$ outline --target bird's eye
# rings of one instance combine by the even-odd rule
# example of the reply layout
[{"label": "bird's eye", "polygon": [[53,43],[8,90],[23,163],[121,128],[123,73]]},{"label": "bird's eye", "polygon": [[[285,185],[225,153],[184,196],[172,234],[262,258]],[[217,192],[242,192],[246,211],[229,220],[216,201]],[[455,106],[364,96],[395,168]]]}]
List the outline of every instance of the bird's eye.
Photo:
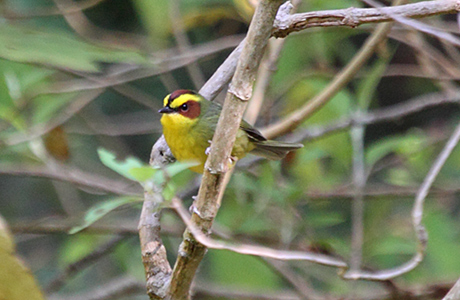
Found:
[{"label": "bird's eye", "polygon": [[188,104],[185,103],[181,105],[180,108],[181,111],[186,112],[187,111],[189,107],[188,108]]}]

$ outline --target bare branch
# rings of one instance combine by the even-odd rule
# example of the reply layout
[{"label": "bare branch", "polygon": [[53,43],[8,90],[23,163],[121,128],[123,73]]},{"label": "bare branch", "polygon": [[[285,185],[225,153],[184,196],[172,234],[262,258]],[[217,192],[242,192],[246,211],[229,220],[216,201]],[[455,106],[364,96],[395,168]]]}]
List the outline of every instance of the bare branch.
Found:
[{"label": "bare branch", "polygon": [[[228,160],[244,110],[252,92],[252,86],[257,68],[268,40],[276,13],[281,3],[279,0],[266,0],[259,3],[248,31],[246,40],[222,111],[212,143],[211,152],[206,163],[201,186],[195,205],[196,210],[192,217],[192,224],[205,233],[209,233],[212,223],[220,205],[219,197],[227,168]],[[181,245],[171,281],[170,296],[174,299],[187,299],[191,282],[200,262],[206,251],[206,247],[196,242],[190,232],[186,232],[184,240]]]},{"label": "bare branch", "polygon": [[[67,234],[75,225],[75,221],[66,217],[65,219],[53,217],[53,218],[46,217],[42,219],[31,221],[23,221],[11,224],[9,227],[14,234]],[[105,218],[91,225],[82,231],[86,234],[93,234],[98,235],[102,234],[107,235],[139,235],[138,226],[134,220],[129,219],[125,220]],[[162,233],[163,234],[175,237],[180,237],[185,227],[178,223],[174,225],[163,225],[161,229]]]},{"label": "bare branch", "polygon": [[92,91],[87,91],[76,96],[68,106],[59,114],[50,121],[44,124],[40,124],[30,128],[27,134],[21,133],[16,134],[6,139],[5,143],[8,145],[15,145],[24,142],[29,141],[47,133],[56,127],[64,123],[76,114],[96,98],[103,93],[105,89],[97,89]]},{"label": "bare branch", "polygon": [[134,294],[140,294],[144,292],[144,284],[134,278],[130,277],[120,277],[113,280],[109,282],[95,288],[84,294],[72,295],[67,295],[63,296],[59,295],[53,295],[47,298],[50,300],[109,300],[119,298],[125,296],[131,296]]},{"label": "bare branch", "polygon": [[62,7],[62,10],[55,7],[45,8],[41,9],[35,7],[33,11],[19,12],[13,11],[9,9],[7,5],[3,4],[3,12],[2,17],[8,19],[24,19],[38,17],[44,17],[58,15],[75,13],[76,12],[80,12],[96,6],[106,0],[84,0],[77,3],[72,3],[72,5]]},{"label": "bare branch", "polygon": [[[186,53],[192,47],[189,41],[184,28],[183,19],[180,13],[180,5],[179,0],[171,0],[170,3],[170,18],[172,26],[173,33],[179,49],[180,53]],[[192,81],[196,89],[202,86],[205,82],[204,77],[197,62],[195,61],[186,66],[186,69],[189,74]]]},{"label": "bare branch", "polygon": [[412,214],[412,220],[418,244],[418,248],[416,253],[411,260],[400,266],[390,269],[373,272],[359,271],[345,274],[343,278],[352,279],[383,280],[387,280],[399,276],[412,270],[419,265],[423,258],[428,240],[428,235],[422,223],[424,201],[430,189],[441,169],[453,150],[457,145],[460,140],[460,122],[455,129],[452,135],[441,152],[436,159],[420,187],[415,198]]},{"label": "bare branch", "polygon": [[[394,20],[400,23],[413,28],[419,31],[449,42],[455,45],[460,46],[460,40],[456,37],[450,33],[439,30],[421,22],[414,20],[412,20],[403,15],[399,15],[391,11],[385,13]],[[449,7],[453,5],[453,7],[459,10],[459,3],[455,0],[443,0],[447,3],[442,3],[439,1],[438,5],[443,6],[444,4]],[[383,8],[378,2],[371,0],[362,0],[368,3],[375,7],[382,12]]]},{"label": "bare branch", "polygon": [[327,255],[302,251],[277,250],[272,248],[245,244],[234,244],[227,242],[213,240],[207,236],[198,228],[193,223],[186,210],[181,203],[180,199],[176,198],[173,198],[172,205],[187,226],[188,229],[196,240],[203,245],[209,248],[214,249],[227,250],[242,254],[251,255],[274,259],[281,260],[301,260],[313,262],[319,264],[341,268],[346,268],[347,264],[341,260]]},{"label": "bare branch", "polygon": [[392,23],[379,25],[370,37],[366,41],[359,51],[347,65],[329,84],[326,88],[321,91],[319,95],[316,96],[294,112],[279,122],[271,125],[260,131],[269,139],[282,135],[294,129],[306,119],[317,111],[323,106],[338,92],[349,82],[350,82],[365,63],[369,59],[380,42],[386,38],[391,29]]},{"label": "bare branch", "polygon": [[344,120],[340,120],[332,124],[324,126],[312,126],[308,129],[299,133],[296,133],[292,140],[299,141],[304,141],[319,138],[338,131],[344,130],[355,124],[369,125],[387,121],[396,120],[431,107],[450,103],[459,104],[460,100],[460,90],[455,90],[456,93],[447,95],[437,92],[420,96],[401,104],[394,105],[388,108],[378,109],[359,116],[353,116]]},{"label": "bare branch", "polygon": [[352,8],[337,10],[321,11],[301,13],[295,14],[291,16],[286,16],[277,20],[273,33],[274,37],[284,37],[293,32],[299,31],[314,27],[335,27],[342,26],[354,28],[360,25],[368,23],[376,23],[392,21],[395,17],[412,18],[422,18],[435,15],[444,14],[450,14],[458,12],[460,8],[458,1],[454,0],[439,0],[437,1],[426,1],[392,7],[372,8]]},{"label": "bare branch", "polygon": [[86,172],[76,168],[73,168],[63,164],[59,164],[59,168],[50,169],[43,166],[34,166],[7,164],[9,165],[0,165],[0,174],[19,176],[25,176],[40,177],[72,183],[78,186],[93,188],[99,191],[124,195],[141,196],[141,190],[138,185],[127,181],[110,179],[91,173]]}]

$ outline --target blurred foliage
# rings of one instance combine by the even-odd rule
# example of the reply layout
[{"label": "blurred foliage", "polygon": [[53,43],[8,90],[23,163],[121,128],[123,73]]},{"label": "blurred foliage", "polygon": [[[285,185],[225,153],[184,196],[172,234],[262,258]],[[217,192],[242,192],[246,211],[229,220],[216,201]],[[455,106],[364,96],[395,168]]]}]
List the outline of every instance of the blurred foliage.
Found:
[{"label": "blurred foliage", "polygon": [[33,276],[27,268],[23,264],[19,258],[15,256],[15,248],[13,239],[2,217],[0,215],[0,260],[2,263],[2,270],[0,273],[0,299],[16,300],[23,299],[40,300],[44,298]]},{"label": "blurred foliage", "polygon": [[[62,274],[67,265],[78,261],[120,232],[135,236],[140,206],[133,203],[135,197],[105,192],[81,182],[107,179],[118,188],[136,188],[150,179],[160,185],[168,181],[163,172],[147,167],[151,147],[161,133],[158,110],[165,95],[175,88],[200,89],[192,84],[190,68],[174,65],[196,47],[205,45],[223,37],[240,38],[246,31],[253,9],[253,0],[179,0],[175,1],[123,0],[102,1],[86,8],[78,21],[63,17],[50,0],[4,0],[0,4],[0,211],[15,233],[17,249],[43,289]],[[238,242],[254,243],[278,249],[309,250],[349,259],[354,188],[352,183],[354,146],[348,129],[305,142],[305,147],[281,162],[258,161],[250,164],[251,156],[241,163],[249,167],[237,169],[228,187],[215,223],[216,231]],[[442,104],[398,119],[367,125],[362,138],[364,163],[367,179],[365,191],[363,267],[372,270],[396,267],[409,259],[417,249],[410,217],[415,193],[457,122],[460,111],[456,104]],[[367,25],[357,28],[316,28],[292,35],[287,38],[257,125],[263,127],[296,110],[321,91],[357,51],[374,26]],[[424,94],[446,92],[446,83],[457,86],[457,80],[439,81],[437,75],[430,75],[423,63],[423,52],[394,39],[388,39],[356,78],[319,111],[301,125],[295,133],[322,128],[348,118],[406,102]],[[452,283],[458,276],[460,243],[458,185],[460,178],[460,149],[455,149],[438,178],[426,202],[424,222],[430,236],[425,260],[413,271],[393,281],[403,291],[419,291],[419,286]],[[292,291],[292,286],[267,260],[211,249],[205,259],[196,280],[198,287],[211,286],[223,291],[231,289],[270,293]],[[80,296],[101,287],[123,274],[144,281],[139,244],[137,237],[122,242],[110,253],[75,275],[65,279],[65,285],[46,293],[57,297]],[[388,286],[375,282],[350,282],[341,280],[334,269],[303,262],[286,262],[285,267],[302,282],[308,282],[318,293],[334,297],[368,297],[378,292],[388,292]],[[173,179],[163,193],[167,199],[179,193],[189,205],[196,192],[197,181],[185,164],[176,164],[166,170]],[[167,209],[163,217],[164,237],[169,259],[174,263],[184,224]],[[229,54],[231,48],[204,54],[194,63],[208,79]],[[305,1],[300,2],[299,11],[362,7],[361,1]],[[437,54],[457,69],[456,50],[427,38]],[[112,299],[148,299],[143,293],[117,296]],[[433,20],[448,29],[452,24],[449,17],[440,17]],[[177,47],[181,30],[185,33],[190,45]],[[16,265],[14,272],[24,270],[15,256],[9,255]],[[0,278],[17,276],[1,268]],[[216,299],[201,291],[195,299]],[[440,74],[449,74],[433,61]],[[410,34],[402,28],[398,34]],[[53,224],[40,231],[39,226]],[[82,5],[91,1],[74,1]],[[223,294],[219,299],[231,299]]]}]

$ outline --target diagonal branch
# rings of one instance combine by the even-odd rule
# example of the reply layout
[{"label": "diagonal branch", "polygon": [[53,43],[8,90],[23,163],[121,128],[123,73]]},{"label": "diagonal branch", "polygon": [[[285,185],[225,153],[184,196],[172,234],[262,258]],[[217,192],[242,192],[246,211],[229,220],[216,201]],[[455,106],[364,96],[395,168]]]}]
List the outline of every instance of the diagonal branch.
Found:
[{"label": "diagonal branch", "polygon": [[172,198],[172,206],[176,211],[186,225],[188,230],[192,233],[194,238],[199,242],[207,247],[212,249],[227,250],[240,254],[251,255],[267,258],[281,260],[300,260],[312,262],[323,265],[341,268],[346,268],[347,264],[340,259],[324,254],[304,251],[286,250],[278,250],[271,248],[260,246],[245,244],[235,244],[223,241],[218,241],[208,237],[208,236],[201,232],[191,221],[186,211],[179,198]]},{"label": "diagonal branch", "polygon": [[[195,209],[191,223],[204,233],[208,235],[220,205],[219,198],[228,166],[228,161],[244,110],[252,92],[252,86],[259,63],[271,32],[272,26],[277,10],[281,4],[281,0],[266,0],[259,3],[248,31],[247,37],[230,86],[212,143],[211,153],[206,163],[203,177],[198,197],[195,203]],[[170,298],[175,299],[187,299],[191,283],[198,266],[206,251],[206,247],[196,241],[188,229],[179,250],[179,254],[173,272],[170,289]]]},{"label": "diagonal branch", "polygon": [[303,30],[314,27],[337,27],[342,26],[354,28],[362,24],[387,22],[399,17],[404,18],[422,18],[435,15],[457,13],[460,8],[460,4],[455,0],[439,0],[437,1],[426,1],[415,3],[390,7],[374,8],[354,8],[352,7],[347,9],[309,12],[295,14],[281,19],[277,19],[273,33],[274,37],[285,37],[290,33]]},{"label": "diagonal branch", "polygon": [[361,68],[367,61],[381,42],[386,38],[391,29],[392,23],[380,25],[366,41],[359,51],[347,65],[329,84],[329,85],[316,96],[283,120],[269,126],[265,129],[260,131],[269,139],[282,135],[296,128],[306,119],[312,115],[321,108],[329,101],[349,82],[350,82]]}]

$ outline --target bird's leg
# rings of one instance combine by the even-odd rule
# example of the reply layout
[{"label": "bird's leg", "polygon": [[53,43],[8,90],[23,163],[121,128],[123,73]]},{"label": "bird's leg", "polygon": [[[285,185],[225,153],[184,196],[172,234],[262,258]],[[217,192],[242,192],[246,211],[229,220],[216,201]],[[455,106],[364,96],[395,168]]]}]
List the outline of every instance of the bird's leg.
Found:
[{"label": "bird's leg", "polygon": [[196,208],[195,203],[195,199],[196,201],[197,196],[192,196],[192,199],[193,201],[190,207],[189,206],[189,211],[191,214],[196,213],[199,215]]},{"label": "bird's leg", "polygon": [[189,208],[189,212],[192,214],[196,214],[200,219],[209,221],[213,219],[211,218],[206,218],[202,216],[200,212],[195,205],[195,201],[198,196],[192,196],[193,201],[192,205]]},{"label": "bird's leg", "polygon": [[238,160],[238,157],[234,156],[231,156],[230,154],[229,161],[230,165],[233,166],[235,165]]},{"label": "bird's leg", "polygon": [[206,148],[205,153],[207,155],[209,155],[211,150],[212,141],[210,140],[208,140],[208,142],[210,145],[210,146]]},{"label": "bird's leg", "polygon": [[[237,162],[238,158],[235,156],[230,156],[229,158],[229,162],[232,166]],[[211,149],[212,141],[210,140],[208,140],[208,142],[210,145],[210,146],[206,148],[205,153],[205,154],[209,156]]]}]

